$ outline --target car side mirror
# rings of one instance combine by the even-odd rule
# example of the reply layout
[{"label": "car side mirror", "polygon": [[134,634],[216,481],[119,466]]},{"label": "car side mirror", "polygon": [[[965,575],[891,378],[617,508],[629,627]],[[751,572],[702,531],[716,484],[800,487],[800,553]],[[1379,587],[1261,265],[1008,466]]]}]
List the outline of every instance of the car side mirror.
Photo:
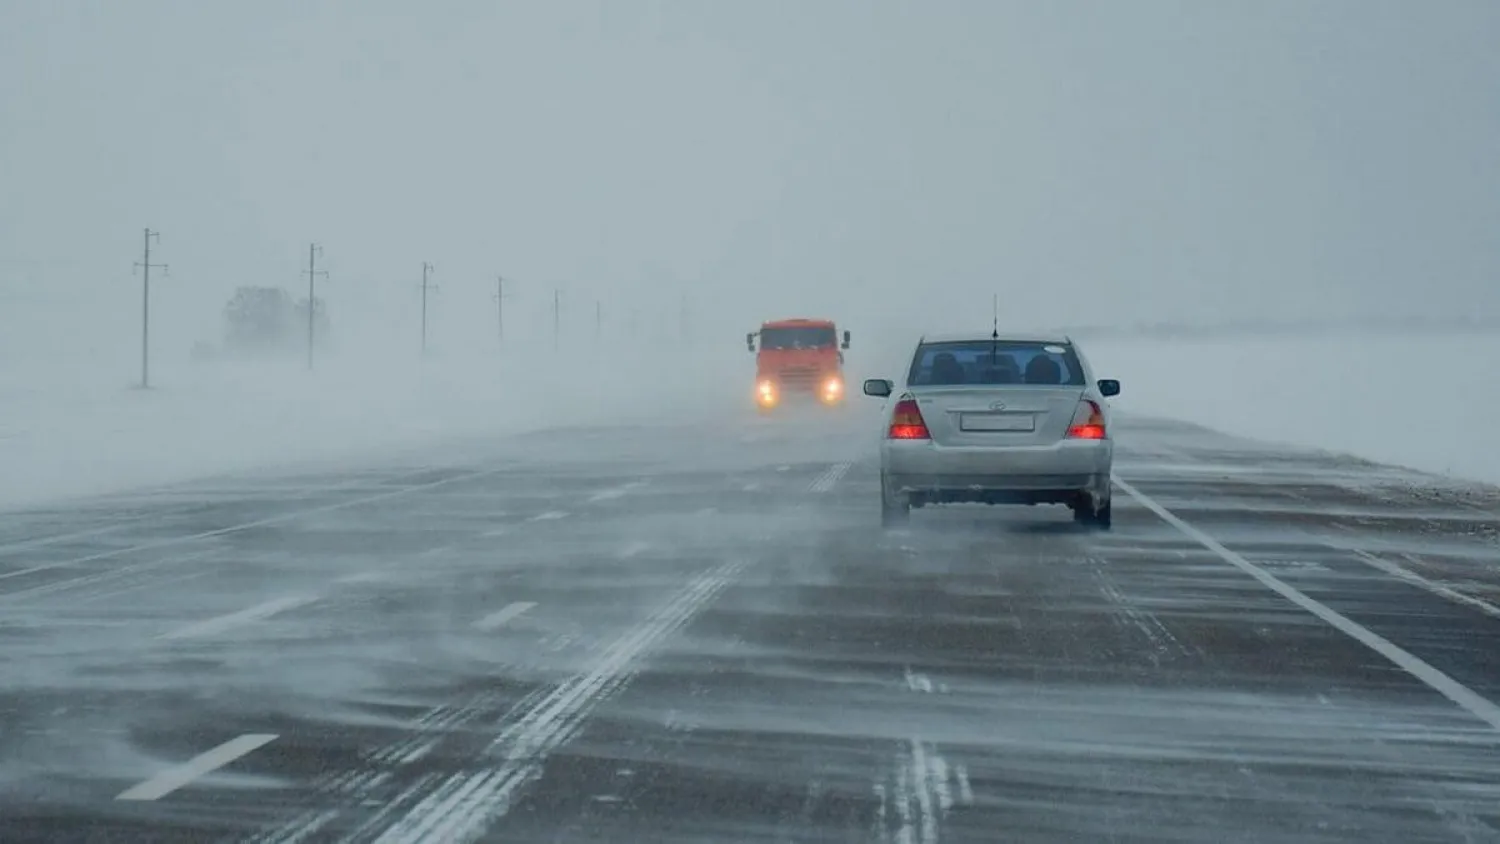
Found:
[{"label": "car side mirror", "polygon": [[844,330],[841,348],[846,350],[850,348],[850,331]]},{"label": "car side mirror", "polygon": [[863,382],[863,393],[868,396],[884,398],[890,396],[893,390],[893,384],[890,380],[882,379],[868,379]]},{"label": "car side mirror", "polygon": [[1119,381],[1114,379],[1100,379],[1097,385],[1101,394],[1105,397],[1113,397],[1119,395],[1121,391],[1121,385]]},{"label": "car side mirror", "polygon": [[753,352],[755,351],[754,340],[754,334],[752,331],[751,333],[747,333],[746,338],[747,347],[749,351]]}]

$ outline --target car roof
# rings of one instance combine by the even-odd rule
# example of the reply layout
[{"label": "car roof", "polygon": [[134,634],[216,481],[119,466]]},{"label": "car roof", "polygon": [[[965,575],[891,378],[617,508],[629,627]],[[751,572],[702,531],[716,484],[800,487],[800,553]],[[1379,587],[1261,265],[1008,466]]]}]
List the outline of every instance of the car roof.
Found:
[{"label": "car roof", "polygon": [[784,319],[768,320],[762,323],[762,328],[803,327],[829,327],[834,325],[833,320],[818,318],[786,318]]},{"label": "car roof", "polygon": [[[1001,333],[997,339],[1001,342],[1044,343],[1063,345],[1072,345],[1072,339],[1065,334],[1054,332],[1020,332],[1016,333]],[[996,339],[989,333],[978,334],[972,333],[944,333],[940,334],[925,334],[920,337],[919,343],[955,343],[982,342]]]}]

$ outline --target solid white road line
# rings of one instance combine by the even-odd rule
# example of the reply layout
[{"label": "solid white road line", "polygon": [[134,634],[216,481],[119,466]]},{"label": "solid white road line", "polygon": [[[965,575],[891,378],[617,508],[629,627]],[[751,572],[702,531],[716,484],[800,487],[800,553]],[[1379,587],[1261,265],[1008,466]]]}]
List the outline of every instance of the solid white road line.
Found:
[{"label": "solid white road line", "polygon": [[119,794],[115,799],[129,801],[149,801],[156,800],[181,788],[194,780],[223,766],[278,738],[277,734],[246,734],[218,746],[178,766],[169,769]]},{"label": "solid white road line", "polygon": [[534,608],[537,604],[533,602],[514,602],[476,621],[474,625],[477,629],[488,631],[494,630]]},{"label": "solid white road line", "polygon": [[1408,651],[1300,591],[1225,546],[1179,517],[1116,475],[1113,479],[1115,485],[1166,522],[1219,557],[1252,577],[1268,588],[1374,651],[1495,729],[1500,731],[1500,707],[1486,699]]},{"label": "solid white road line", "polygon": [[310,603],[319,599],[317,595],[295,595],[275,599],[235,612],[200,621],[161,635],[160,639],[180,639],[215,634],[252,621],[263,619],[292,608]]},{"label": "solid white road line", "polygon": [[556,520],[566,518],[568,513],[561,511],[548,511],[531,517],[526,521],[533,522]]},{"label": "solid white road line", "polygon": [[1379,570],[1444,598],[1470,607],[1492,617],[1500,618],[1500,607],[1477,597],[1466,594],[1440,583],[1431,580],[1387,560],[1359,549],[1342,549],[1352,553],[1365,563]]}]

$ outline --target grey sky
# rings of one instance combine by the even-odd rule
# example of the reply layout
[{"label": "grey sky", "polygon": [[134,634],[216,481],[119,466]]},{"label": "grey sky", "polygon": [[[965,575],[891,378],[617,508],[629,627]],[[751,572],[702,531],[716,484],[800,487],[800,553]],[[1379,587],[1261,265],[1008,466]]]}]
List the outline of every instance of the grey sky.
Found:
[{"label": "grey sky", "polygon": [[335,277],[330,297],[410,297],[423,259],[438,264],[445,302],[486,306],[495,271],[516,276],[516,313],[539,313],[556,283],[586,299],[637,294],[643,308],[672,307],[687,287],[727,322],[811,311],[868,321],[909,313],[913,323],[987,315],[991,292],[1031,323],[1254,312],[1500,308],[1500,4],[1487,1],[898,2],[866,0],[423,2],[0,0],[0,300],[13,316],[27,308],[88,307],[111,316],[138,296],[129,268],[144,225],[165,231],[162,253],[174,266],[161,307],[212,315],[238,283],[296,284],[309,238],[323,242]]}]

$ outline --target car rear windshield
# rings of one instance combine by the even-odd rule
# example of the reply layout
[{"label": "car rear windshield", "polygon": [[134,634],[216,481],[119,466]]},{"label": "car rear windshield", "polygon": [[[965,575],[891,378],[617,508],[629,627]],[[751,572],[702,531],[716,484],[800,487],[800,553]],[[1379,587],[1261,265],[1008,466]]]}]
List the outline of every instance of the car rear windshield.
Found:
[{"label": "car rear windshield", "polygon": [[907,382],[914,386],[1005,385],[1059,385],[1082,386],[1085,382],[1081,364],[1072,346],[1064,344],[985,340],[922,344],[916,352]]},{"label": "car rear windshield", "polygon": [[834,346],[837,342],[835,329],[829,325],[820,327],[798,327],[762,328],[760,332],[761,348],[777,350],[784,349],[804,349]]}]

